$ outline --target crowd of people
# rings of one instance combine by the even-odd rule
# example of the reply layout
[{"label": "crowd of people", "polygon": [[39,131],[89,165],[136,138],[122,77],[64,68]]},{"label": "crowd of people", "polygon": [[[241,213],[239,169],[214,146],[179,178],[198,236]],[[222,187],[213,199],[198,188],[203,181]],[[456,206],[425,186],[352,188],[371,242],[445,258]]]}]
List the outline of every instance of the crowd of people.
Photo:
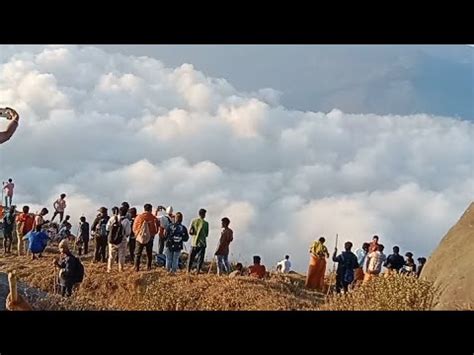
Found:
[{"label": "crowd of people", "polygon": [[[33,260],[41,257],[48,243],[57,243],[61,253],[60,260],[55,260],[54,265],[62,270],[58,282],[62,294],[71,295],[71,285],[83,271],[80,260],[72,254],[71,248],[81,257],[90,253],[89,243],[94,240],[93,263],[106,263],[109,274],[117,263],[119,273],[123,271],[127,263],[131,264],[136,272],[140,272],[142,253],[146,253],[146,270],[151,270],[153,265],[153,245],[156,237],[158,246],[157,260],[162,260],[165,268],[171,274],[175,274],[179,268],[186,268],[189,273],[195,268],[197,274],[202,271],[206,253],[209,224],[206,219],[206,210],[202,208],[198,211],[198,216],[192,220],[188,229],[183,223],[183,216],[181,212],[174,213],[172,206],[158,206],[153,214],[153,206],[148,203],[143,206],[143,211],[139,214],[136,207],[130,207],[129,203],[123,202],[120,207],[112,207],[110,215],[107,207],[101,207],[90,225],[85,216],[81,216],[78,222],[77,233],[73,234],[71,217],[64,214],[67,207],[65,193],[61,194],[53,204],[54,211],[51,220],[45,220],[50,211],[44,207],[37,214],[30,213],[30,206],[24,206],[19,214],[12,204],[13,190],[13,181],[9,179],[9,185],[3,187],[7,191],[6,208],[3,219],[4,249],[5,254],[11,254],[14,229],[17,236],[17,255],[30,254]],[[402,257],[398,246],[393,247],[393,253],[387,257],[378,236],[374,236],[372,242],[364,244],[353,253],[351,241],[345,243],[343,252],[338,255],[336,247],[332,256],[332,262],[337,263],[336,278],[336,292],[348,292],[350,286],[366,282],[382,273],[382,267],[386,268],[386,275],[393,273],[404,273],[419,276],[426,259],[418,258],[419,266],[415,264],[412,253],[408,252]],[[228,216],[221,219],[221,235],[213,257],[218,275],[240,276],[247,275],[263,279],[269,275],[259,256],[253,256],[253,264],[244,269],[242,263],[237,263],[233,271],[229,261],[229,247],[234,238]],[[306,279],[306,288],[322,291],[325,285],[324,279],[327,261],[330,255],[325,244],[325,238],[321,237],[311,245],[309,268]],[[277,273],[291,273],[290,255],[286,255],[276,266]],[[191,250],[184,254],[185,243],[191,239]],[[60,224],[53,222],[58,215]],[[187,254],[187,267],[183,259]],[[78,269],[76,273],[71,271]]]},{"label": "crowd of people", "polygon": [[[332,262],[337,263],[336,276],[336,293],[348,292],[350,287],[355,287],[359,284],[368,282],[369,280],[382,274],[382,267],[386,269],[384,275],[388,276],[392,274],[399,273],[419,277],[426,261],[425,257],[419,257],[417,266],[414,260],[413,253],[409,252],[405,253],[405,259],[400,253],[400,249],[397,245],[393,247],[393,253],[387,257],[384,253],[384,245],[379,244],[379,237],[374,235],[371,242],[366,242],[358,249],[352,252],[353,243],[349,241],[344,243],[344,251],[338,255],[338,251],[336,247],[332,256]],[[331,257],[325,244],[325,238],[321,237],[312,244],[310,250],[310,262],[305,287],[322,291],[324,286],[324,278],[326,271],[326,259]]]}]

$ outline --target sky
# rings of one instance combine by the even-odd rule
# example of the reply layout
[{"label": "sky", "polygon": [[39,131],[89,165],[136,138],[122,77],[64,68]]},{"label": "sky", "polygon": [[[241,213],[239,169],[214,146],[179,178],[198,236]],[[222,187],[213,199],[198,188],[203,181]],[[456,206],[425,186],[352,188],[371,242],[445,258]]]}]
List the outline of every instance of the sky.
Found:
[{"label": "sky", "polygon": [[62,191],[68,195],[67,211],[75,222],[83,213],[90,221],[100,206],[114,207],[126,199],[140,211],[144,203],[172,205],[175,211],[182,211],[187,225],[201,207],[207,208],[210,227],[208,257],[213,254],[220,232],[220,218],[229,216],[235,239],[231,246],[231,260],[250,263],[252,255],[261,255],[263,263],[271,267],[288,253],[297,271],[306,272],[309,246],[316,237],[325,236],[332,251],[335,235],[339,234],[339,249],[349,239],[358,247],[376,233],[389,252],[394,244],[419,256],[428,256],[473,199],[474,193],[473,48],[465,46],[348,46],[0,46],[0,107],[14,106],[23,118],[14,137],[0,147],[0,167],[3,180],[13,177],[16,184],[14,204],[28,204],[35,210],[45,206],[52,210],[52,203]]}]

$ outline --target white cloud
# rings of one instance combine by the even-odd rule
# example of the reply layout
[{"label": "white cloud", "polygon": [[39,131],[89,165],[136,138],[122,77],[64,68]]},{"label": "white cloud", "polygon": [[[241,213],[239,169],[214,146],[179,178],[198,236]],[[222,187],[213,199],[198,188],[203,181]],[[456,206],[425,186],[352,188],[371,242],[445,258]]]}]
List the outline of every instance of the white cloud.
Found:
[{"label": "white cloud", "polygon": [[288,252],[298,270],[306,270],[308,246],[315,237],[325,234],[332,249],[334,234],[339,233],[340,241],[351,240],[358,246],[376,232],[389,250],[395,243],[418,254],[427,255],[464,210],[474,195],[474,126],[471,122],[422,114],[407,116],[360,114],[347,114],[336,109],[328,113],[289,110],[279,104],[279,93],[268,88],[252,93],[238,92],[224,79],[209,78],[189,64],[169,69],[156,59],[110,54],[93,47],[55,46],[29,48],[9,46],[0,55],[0,105],[17,107],[22,117],[20,128],[11,141],[1,146],[0,161],[5,178],[13,176],[17,184],[15,203],[50,206],[60,192],[68,193],[68,211],[76,221],[83,212],[91,220],[98,207],[118,205],[125,199],[141,209],[144,203],[171,205],[183,213],[187,224],[201,206],[207,209],[211,228],[209,257],[220,234],[220,219],[226,214],[230,219],[236,237],[231,247],[233,257],[249,262],[253,254],[260,253],[269,267]]}]

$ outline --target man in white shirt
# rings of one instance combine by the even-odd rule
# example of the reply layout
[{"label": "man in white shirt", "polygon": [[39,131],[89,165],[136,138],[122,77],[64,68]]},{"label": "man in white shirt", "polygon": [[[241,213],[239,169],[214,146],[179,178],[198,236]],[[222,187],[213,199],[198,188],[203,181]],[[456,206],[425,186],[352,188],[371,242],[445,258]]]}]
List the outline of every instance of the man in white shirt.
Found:
[{"label": "man in white shirt", "polygon": [[[108,239],[109,252],[107,272],[111,273],[112,265],[117,256],[118,260],[118,264],[119,272],[122,272],[124,267],[125,261],[125,255],[127,251],[127,240],[131,233],[131,223],[127,216],[127,208],[123,206],[120,209],[116,207],[112,208],[113,216],[109,220],[107,224],[106,229],[109,234]],[[120,222],[122,226],[122,232],[121,239],[119,243],[113,243],[110,234],[113,228],[113,225],[118,222]]]},{"label": "man in white shirt", "polygon": [[286,255],[284,259],[277,264],[277,271],[281,273],[289,273],[289,272],[291,268],[291,263],[289,260],[289,255]]},{"label": "man in white shirt", "polygon": [[163,213],[164,209],[164,207],[158,208],[157,211],[157,218],[158,216],[160,222],[159,235],[159,245],[158,254],[163,254],[163,253],[165,245],[164,239],[165,241],[165,233],[166,229],[170,224],[174,223],[175,219],[173,213],[173,207],[169,205],[166,209],[165,213]]},{"label": "man in white shirt", "polygon": [[373,277],[378,276],[381,272],[383,264],[386,260],[386,256],[383,252],[384,248],[383,244],[379,244],[376,251],[371,252],[367,255],[366,262],[366,269],[367,271],[364,278],[364,283],[368,281]]}]

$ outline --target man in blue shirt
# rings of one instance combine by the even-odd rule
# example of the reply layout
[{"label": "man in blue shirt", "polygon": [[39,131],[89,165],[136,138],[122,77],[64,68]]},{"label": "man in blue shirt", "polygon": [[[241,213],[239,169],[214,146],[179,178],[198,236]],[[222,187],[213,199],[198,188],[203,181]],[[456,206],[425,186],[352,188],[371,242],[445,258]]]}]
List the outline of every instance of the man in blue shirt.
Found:
[{"label": "man in blue shirt", "polygon": [[47,234],[43,231],[41,225],[37,225],[34,231],[29,232],[22,240],[29,240],[29,250],[32,254],[32,260],[36,260],[36,254],[38,254],[38,259],[41,255],[47,245],[47,242],[49,238]]}]

